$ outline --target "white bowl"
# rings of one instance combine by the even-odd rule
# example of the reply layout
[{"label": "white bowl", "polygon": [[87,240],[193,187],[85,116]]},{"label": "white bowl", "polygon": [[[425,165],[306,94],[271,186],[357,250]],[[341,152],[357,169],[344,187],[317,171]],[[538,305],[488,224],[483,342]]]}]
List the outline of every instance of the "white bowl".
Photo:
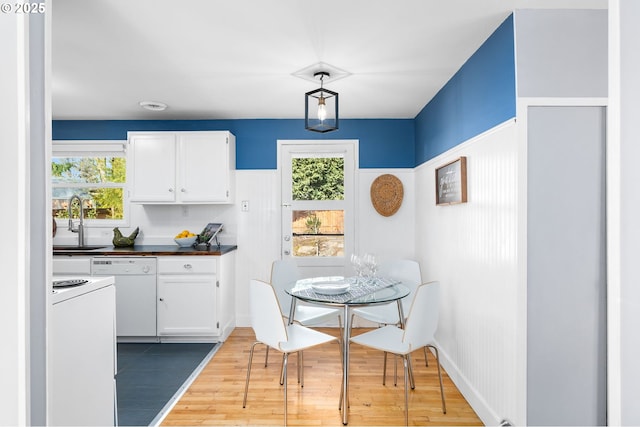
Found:
[{"label": "white bowl", "polygon": [[174,241],[181,247],[187,247],[192,246],[195,242],[197,238],[197,236],[191,236],[193,237],[178,238],[174,238]]}]

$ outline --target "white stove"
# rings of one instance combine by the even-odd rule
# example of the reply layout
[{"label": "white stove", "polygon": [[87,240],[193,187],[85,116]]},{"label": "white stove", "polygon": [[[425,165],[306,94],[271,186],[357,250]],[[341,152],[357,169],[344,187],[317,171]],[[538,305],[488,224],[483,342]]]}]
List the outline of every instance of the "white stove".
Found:
[{"label": "white stove", "polygon": [[63,301],[94,291],[107,286],[113,285],[115,281],[114,277],[105,276],[107,277],[73,276],[53,276],[53,282],[72,281],[87,281],[84,283],[76,286],[58,287],[53,287],[52,305]]},{"label": "white stove", "polygon": [[48,425],[55,426],[117,426],[117,417],[115,391],[116,356],[115,323],[116,304],[114,280],[113,276],[100,277],[54,276],[54,282],[66,281],[66,287],[53,288],[51,301],[49,347],[50,364],[49,385],[50,403]]}]

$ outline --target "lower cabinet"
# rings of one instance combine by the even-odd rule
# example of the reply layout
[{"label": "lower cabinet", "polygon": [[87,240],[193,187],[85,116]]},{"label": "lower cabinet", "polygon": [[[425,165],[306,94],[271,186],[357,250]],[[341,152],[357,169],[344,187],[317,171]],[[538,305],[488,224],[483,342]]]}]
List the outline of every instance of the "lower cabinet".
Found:
[{"label": "lower cabinet", "polygon": [[164,256],[158,257],[157,300],[157,335],[163,340],[174,338],[181,340],[214,338],[223,341],[235,327],[233,282],[233,252],[220,256]]},{"label": "lower cabinet", "polygon": [[[202,342],[225,341],[235,327],[235,250],[218,256],[199,255],[195,256],[157,256],[157,275],[144,275],[144,283],[134,275],[123,275],[122,271],[113,269],[113,265],[109,265],[109,269],[97,272],[96,267],[91,268],[92,258],[79,256],[53,256],[53,272],[58,275],[109,276],[113,275],[116,281],[118,342],[155,342],[159,341]],[[99,256],[100,261],[122,260],[128,257],[110,256]]]},{"label": "lower cabinet", "polygon": [[190,257],[168,258],[159,257],[158,264],[160,273],[157,282],[158,289],[157,318],[157,332],[158,336],[195,335],[217,335],[218,331],[216,307],[216,298],[218,283],[215,271],[216,263],[214,259],[206,259]]}]

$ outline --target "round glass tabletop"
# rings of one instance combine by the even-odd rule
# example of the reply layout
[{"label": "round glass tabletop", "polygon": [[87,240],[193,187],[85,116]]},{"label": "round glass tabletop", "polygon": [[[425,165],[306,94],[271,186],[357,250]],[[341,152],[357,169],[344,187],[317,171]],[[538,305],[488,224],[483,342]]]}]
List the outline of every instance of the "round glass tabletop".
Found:
[{"label": "round glass tabletop", "polygon": [[399,281],[385,278],[371,278],[332,276],[328,277],[316,277],[299,280],[285,289],[287,293],[300,300],[318,303],[340,305],[374,305],[392,302],[405,297],[410,294],[410,289]]}]

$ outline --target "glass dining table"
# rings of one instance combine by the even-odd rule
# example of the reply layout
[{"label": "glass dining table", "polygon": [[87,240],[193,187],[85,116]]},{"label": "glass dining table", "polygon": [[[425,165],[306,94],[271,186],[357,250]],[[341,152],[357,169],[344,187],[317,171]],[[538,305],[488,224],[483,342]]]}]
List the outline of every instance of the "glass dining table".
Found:
[{"label": "glass dining table", "polygon": [[340,407],[342,411],[342,421],[343,425],[348,425],[349,367],[349,347],[351,331],[351,308],[387,304],[396,300],[400,319],[405,319],[401,299],[410,294],[410,289],[399,281],[391,279],[375,277],[371,278],[332,276],[330,277],[317,277],[298,280],[286,288],[286,292],[293,297],[289,317],[289,322],[295,322],[294,316],[297,300],[325,306],[342,307],[343,311],[342,349],[343,369],[342,389]]}]

